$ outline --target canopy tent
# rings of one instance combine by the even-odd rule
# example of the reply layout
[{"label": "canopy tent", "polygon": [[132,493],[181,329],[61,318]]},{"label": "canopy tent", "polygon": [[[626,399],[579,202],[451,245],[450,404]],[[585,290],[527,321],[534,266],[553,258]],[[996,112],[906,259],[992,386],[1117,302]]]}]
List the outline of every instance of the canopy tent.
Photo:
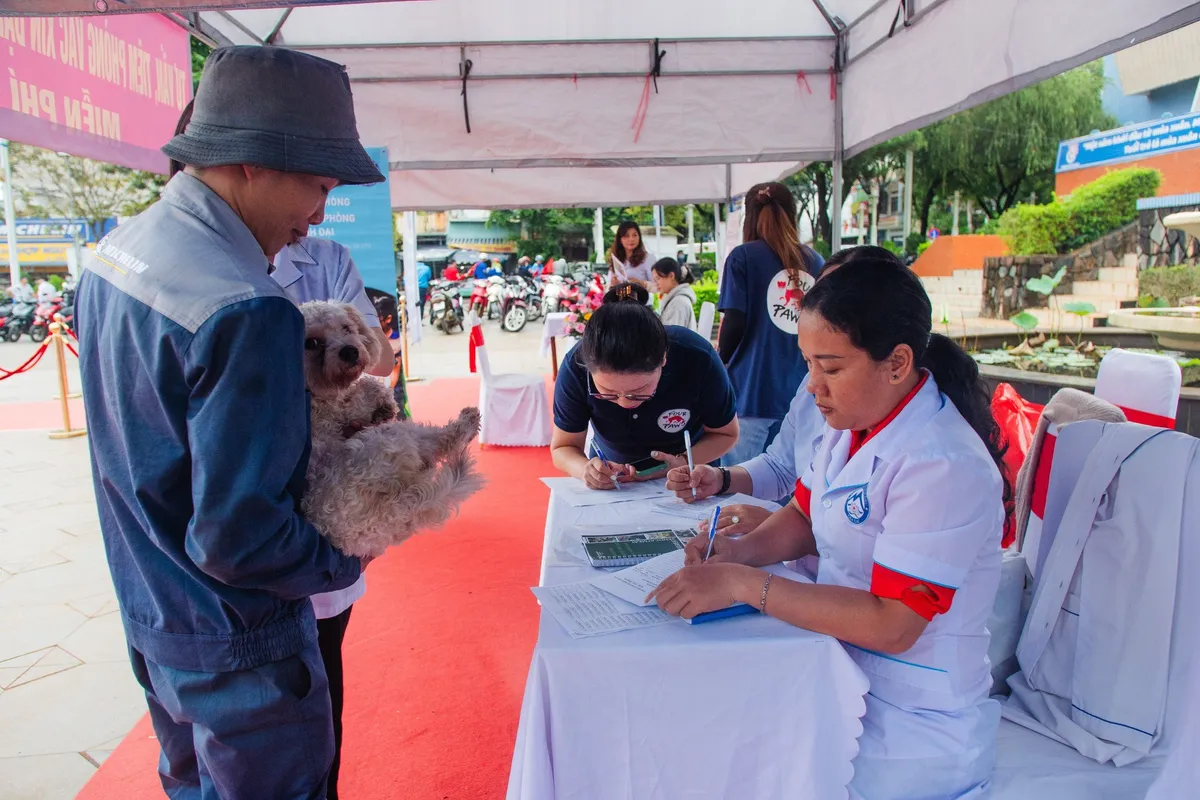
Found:
[{"label": "canopy tent", "polygon": [[[728,0],[658,0],[653,3],[596,3],[583,0],[438,0],[358,4],[314,3],[268,8],[279,3],[238,0],[6,0],[9,8],[31,14],[175,10],[174,19],[215,43],[270,43],[308,51],[347,64],[353,82],[360,131],[367,144],[388,146],[396,208],[575,205],[724,200],[762,177],[774,177],[813,159],[840,161],[880,141],[1200,18],[1200,3],[1181,0],[756,0],[752,10]],[[840,180],[834,180],[834,230],[840,229]]]}]

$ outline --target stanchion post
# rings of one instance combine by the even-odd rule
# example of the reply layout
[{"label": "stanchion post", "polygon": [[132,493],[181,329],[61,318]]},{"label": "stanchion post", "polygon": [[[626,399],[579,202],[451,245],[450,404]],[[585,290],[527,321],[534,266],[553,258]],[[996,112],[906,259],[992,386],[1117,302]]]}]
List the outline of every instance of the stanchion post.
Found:
[{"label": "stanchion post", "polygon": [[400,309],[401,331],[401,348],[403,365],[405,380],[407,383],[423,381],[422,377],[412,375],[410,371],[410,357],[408,331],[407,300],[403,302],[399,303]]},{"label": "stanchion post", "polygon": [[72,429],[70,419],[68,399],[69,391],[62,329],[64,324],[58,320],[48,326],[53,340],[59,377],[60,391],[59,397],[63,421],[63,430],[51,431],[49,435],[51,439],[60,439],[73,438],[86,435],[86,428]]}]

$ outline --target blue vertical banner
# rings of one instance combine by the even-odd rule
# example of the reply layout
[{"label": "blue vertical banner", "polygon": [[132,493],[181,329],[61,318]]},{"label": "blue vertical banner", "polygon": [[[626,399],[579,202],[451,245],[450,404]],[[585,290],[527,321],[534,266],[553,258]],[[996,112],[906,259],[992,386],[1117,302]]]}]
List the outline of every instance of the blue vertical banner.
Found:
[{"label": "blue vertical banner", "polygon": [[348,248],[367,288],[382,291],[393,296],[397,294],[394,227],[390,196],[390,185],[387,152],[386,148],[367,148],[367,152],[385,177],[382,183],[366,186],[344,186],[336,188],[327,198],[324,222],[310,229],[309,235],[333,240]]}]

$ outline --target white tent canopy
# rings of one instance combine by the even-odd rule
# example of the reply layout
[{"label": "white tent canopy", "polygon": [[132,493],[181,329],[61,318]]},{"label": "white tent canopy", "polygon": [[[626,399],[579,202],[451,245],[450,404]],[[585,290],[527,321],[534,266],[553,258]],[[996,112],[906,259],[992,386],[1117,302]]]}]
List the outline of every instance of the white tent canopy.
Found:
[{"label": "white tent canopy", "polygon": [[[570,0],[437,0],[359,4],[313,3],[273,9],[263,2],[126,0],[107,11],[177,10],[177,20],[219,43],[274,43],[318,54],[349,66],[363,141],[389,147],[396,207],[583,205],[719,200],[742,191],[754,180],[777,176],[806,161],[850,156],[878,142],[1142,40],[1200,19],[1200,3],[1172,0],[758,0],[751,7],[728,0],[657,0],[647,3]],[[22,13],[94,13],[95,0],[14,0]],[[834,214],[841,213],[840,181],[835,180]]]}]

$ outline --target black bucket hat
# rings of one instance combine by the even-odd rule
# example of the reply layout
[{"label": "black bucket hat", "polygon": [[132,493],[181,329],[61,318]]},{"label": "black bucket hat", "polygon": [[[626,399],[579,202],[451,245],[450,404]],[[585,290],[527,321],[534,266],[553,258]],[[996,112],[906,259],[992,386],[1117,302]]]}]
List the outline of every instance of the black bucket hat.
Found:
[{"label": "black bucket hat", "polygon": [[344,184],[361,185],[379,183],[385,179],[361,144],[357,130],[349,79],[343,66],[321,58],[280,47],[260,46],[235,46],[215,50],[207,60],[195,99],[192,117],[184,132],[171,139],[162,149],[169,158],[184,164],[199,167],[249,164],[287,172],[301,173],[336,179]]}]

